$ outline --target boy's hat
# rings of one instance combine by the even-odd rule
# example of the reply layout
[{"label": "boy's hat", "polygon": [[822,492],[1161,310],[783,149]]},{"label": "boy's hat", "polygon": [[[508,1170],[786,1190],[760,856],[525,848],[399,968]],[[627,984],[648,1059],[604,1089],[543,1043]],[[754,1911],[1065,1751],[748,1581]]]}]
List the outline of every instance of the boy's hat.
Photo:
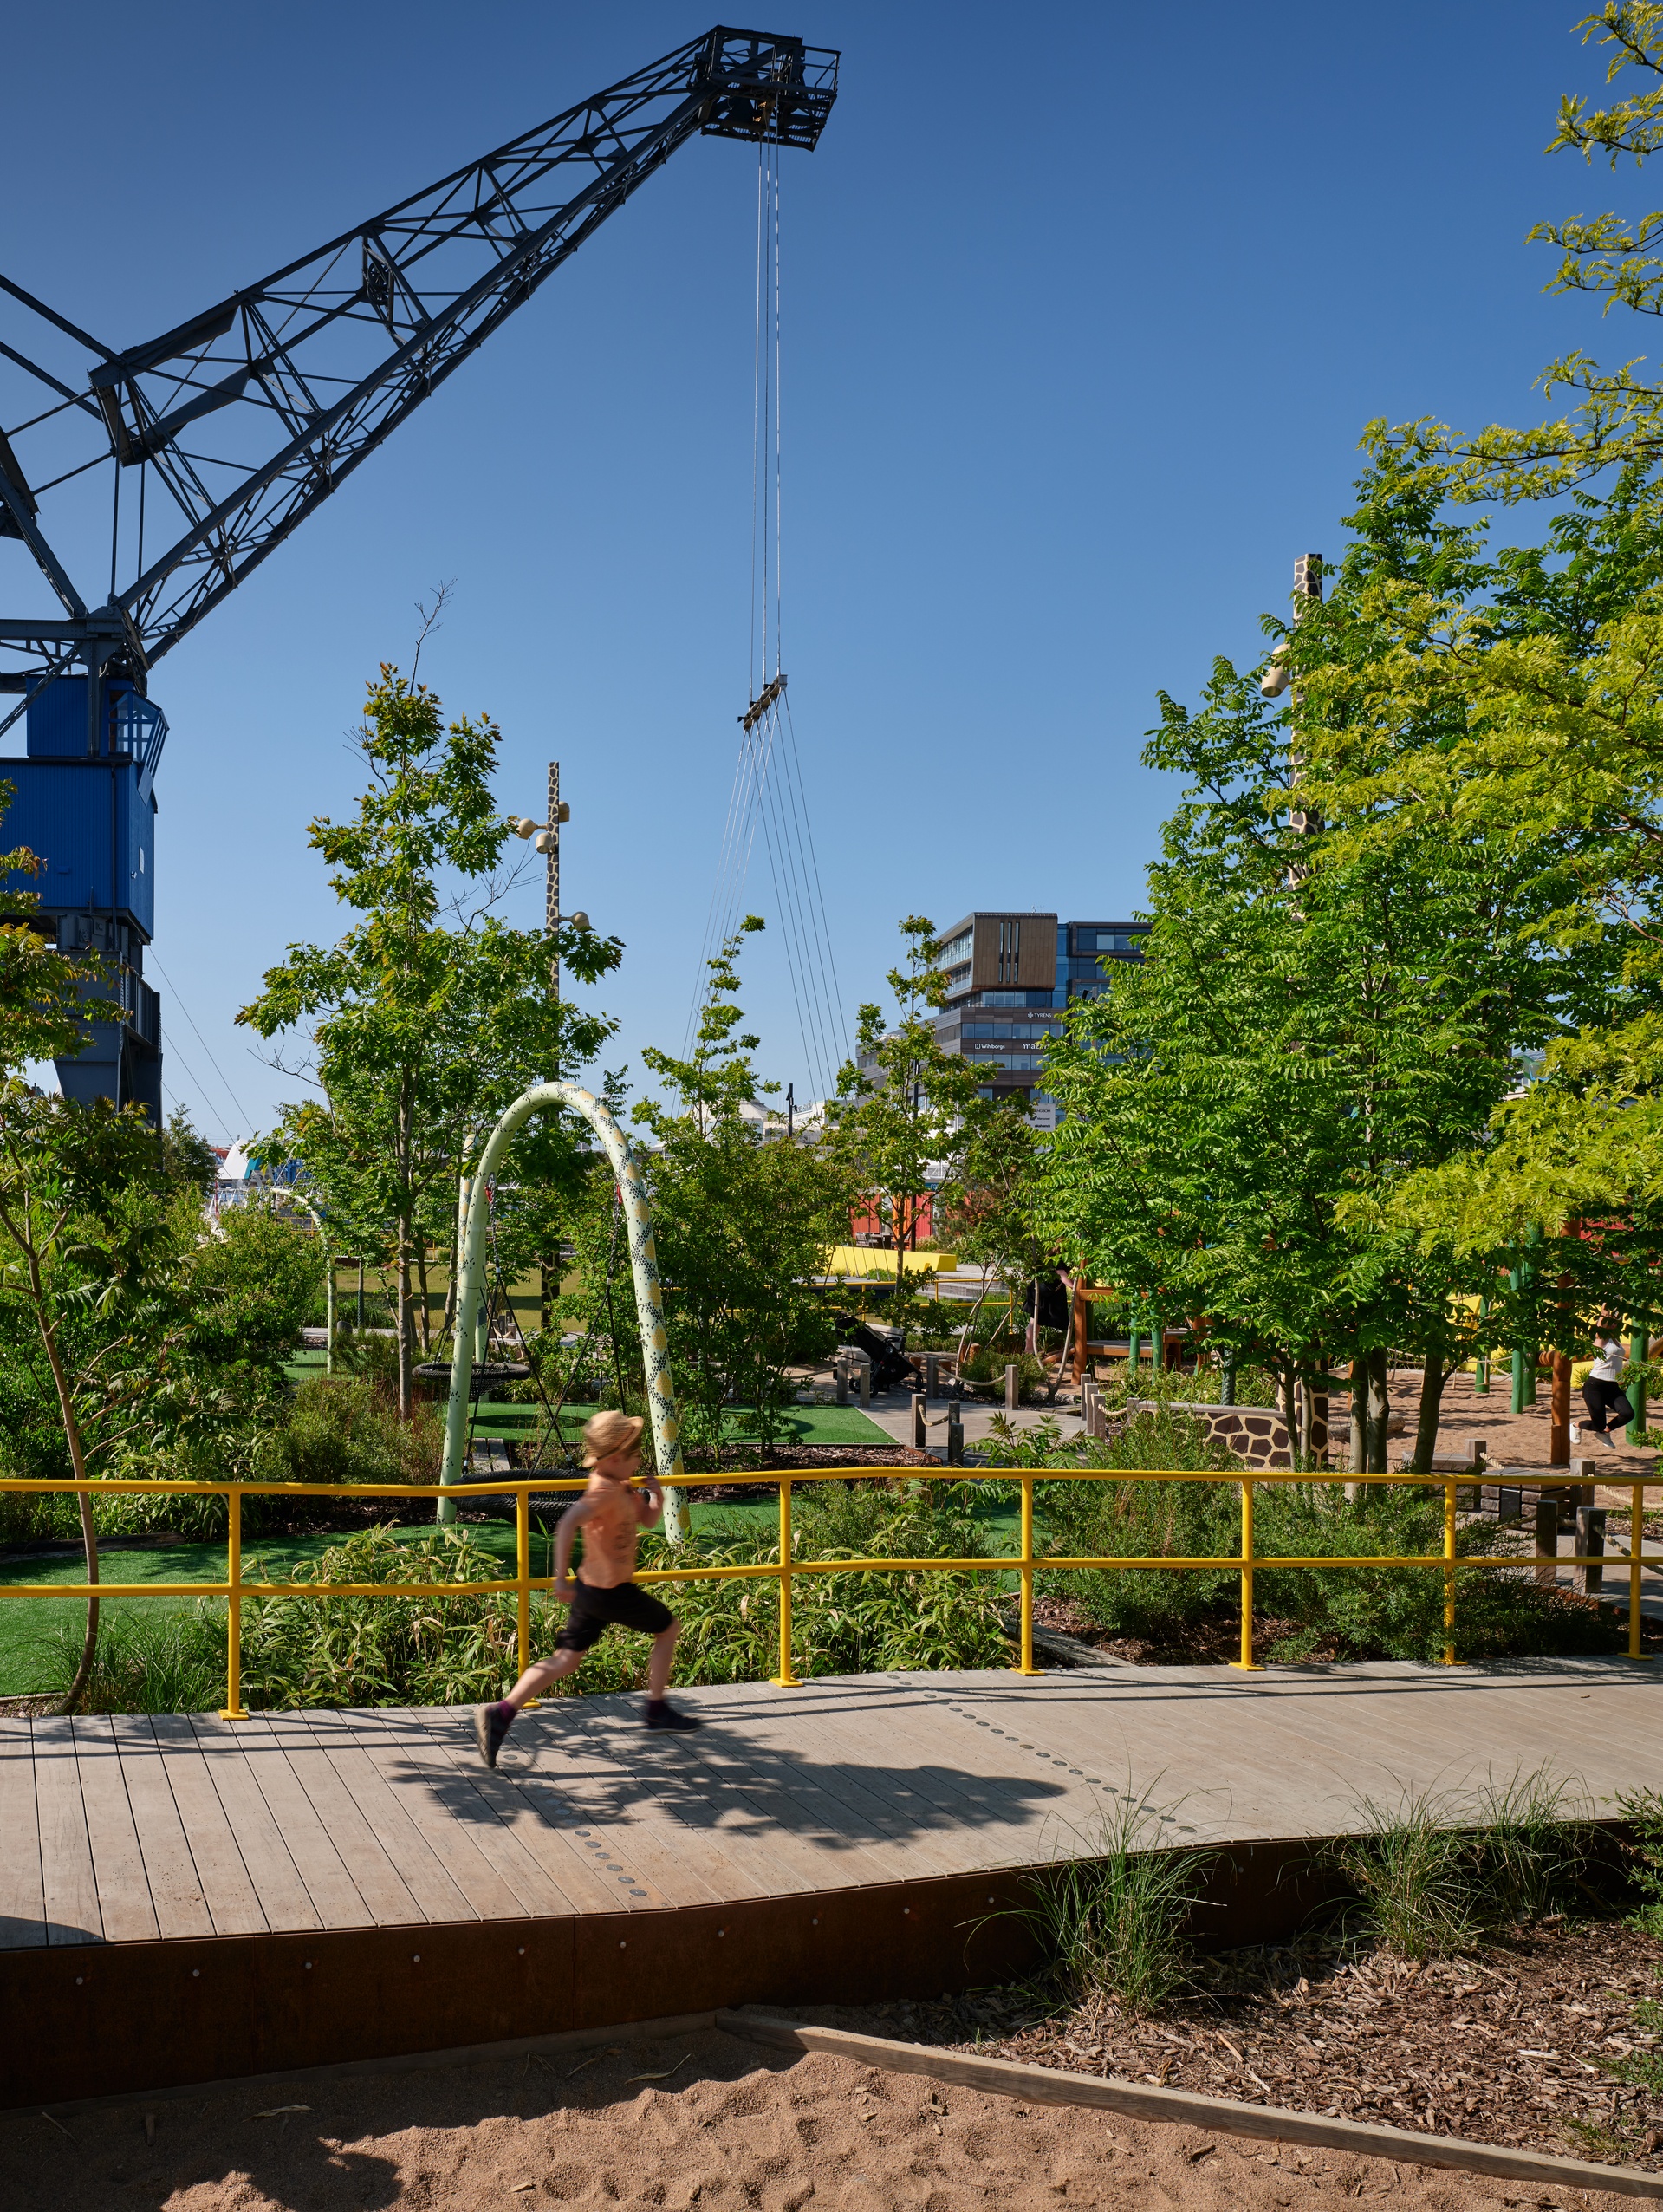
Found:
[{"label": "boy's hat", "polygon": [[588,1420],[583,1431],[583,1464],[589,1466],[606,1457],[631,1448],[638,1443],[645,1424],[641,1417],[629,1415],[615,1409],[598,1412]]}]

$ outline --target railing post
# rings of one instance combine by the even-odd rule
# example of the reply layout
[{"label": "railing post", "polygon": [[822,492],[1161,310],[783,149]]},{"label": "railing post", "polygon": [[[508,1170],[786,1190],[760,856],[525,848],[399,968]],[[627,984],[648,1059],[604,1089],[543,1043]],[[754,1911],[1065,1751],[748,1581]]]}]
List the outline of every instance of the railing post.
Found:
[{"label": "railing post", "polygon": [[[1456,1663],[1454,1644],[1456,1586],[1457,1486],[1452,1480],[1445,1485],[1444,1531],[1444,1621],[1445,1637],[1443,1663],[1452,1666]],[[1556,1532],[1555,1538],[1555,1556],[1556,1559]]]},{"label": "railing post", "polygon": [[242,1571],[241,1551],[241,1490],[232,1485],[228,1491],[227,1702],[220,1715],[228,1719],[248,1717],[242,1701],[240,1677],[241,1591]]},{"label": "railing post", "polygon": [[1254,1658],[1252,1633],[1254,1570],[1254,1486],[1250,1478],[1242,1480],[1240,1595],[1241,1598],[1241,1635],[1240,1656],[1232,1664],[1243,1671],[1263,1671]]},{"label": "railing post", "polygon": [[1627,1656],[1634,1661],[1643,1657],[1640,1641],[1641,1556],[1643,1533],[1643,1484],[1634,1483],[1631,1489],[1629,1593],[1629,1630]]},{"label": "railing post", "polygon": [[798,1686],[792,1667],[792,1587],[791,1562],[793,1552],[791,1501],[792,1484],[784,1479],[778,1485],[779,1507],[779,1673],[772,1679],[776,1687]]},{"label": "railing post", "polygon": [[1020,1558],[1020,1631],[1019,1662],[1015,1670],[1024,1675],[1034,1675],[1043,1672],[1033,1664],[1033,1476],[1025,1474],[1021,1480]]},{"label": "railing post", "polygon": [[523,1487],[516,1493],[517,1649],[517,1674],[522,1677],[530,1666],[530,1622],[529,1489]]}]

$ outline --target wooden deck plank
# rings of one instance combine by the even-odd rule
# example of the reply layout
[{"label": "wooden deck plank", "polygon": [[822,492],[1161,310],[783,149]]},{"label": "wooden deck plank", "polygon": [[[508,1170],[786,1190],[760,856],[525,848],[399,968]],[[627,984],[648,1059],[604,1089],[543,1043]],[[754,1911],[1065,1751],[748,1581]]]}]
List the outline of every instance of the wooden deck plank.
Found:
[{"label": "wooden deck plank", "polygon": [[296,1863],[283,1829],[257,1786],[237,1731],[237,1725],[216,1715],[188,1716],[187,1722],[268,1929],[297,1932],[318,1929],[324,1924]]},{"label": "wooden deck plank", "polygon": [[185,1828],[148,1716],[117,1715],[112,1717],[112,1731],[141,1851],[159,1934],[165,1939],[211,1935],[216,1931]]},{"label": "wooden deck plank", "polygon": [[[823,1882],[823,1870],[795,1842],[788,1829],[762,1815],[750,1798],[712,1779],[708,1756],[731,1739],[719,1724],[690,1735],[654,1734],[642,1729],[634,1701],[608,1696],[583,1701],[594,1709],[580,1721],[588,1740],[582,1756],[599,1803],[601,1786],[594,1778],[596,1756],[612,1766],[618,1778],[605,1797],[617,1818],[659,1824],[679,1880],[713,1892],[723,1900],[802,1893]],[[724,1687],[715,1714],[718,1721],[730,1709],[731,1688]]]},{"label": "wooden deck plank", "polygon": [[450,1762],[437,1759],[427,1734],[406,1709],[387,1708],[371,1714],[343,1714],[335,1717],[342,1734],[361,1755],[461,1893],[476,1917],[484,1920],[527,1916],[546,1909],[532,1900],[548,1891],[550,1911],[562,1909],[565,1901],[516,1847],[506,1854],[510,1863],[520,1867],[523,1881],[513,1881],[484,1842],[497,1824]]},{"label": "wooden deck plank", "polygon": [[[761,1709],[764,1736],[785,1738],[800,1752],[813,1751],[826,1786],[836,1792],[854,1785],[875,1796],[884,1817],[884,1833],[918,1840],[926,1851],[935,1850],[930,1837],[950,1847],[955,1866],[998,1866],[1026,1853],[1027,1840],[1041,1823],[1068,1808],[1055,1777],[1006,1770],[1004,1762],[980,1758],[974,1726],[891,1681],[874,1696],[847,1694],[844,1684],[823,1701],[815,1685],[799,1710]],[[869,1751],[875,1739],[888,1753],[881,1767],[874,1766]]]},{"label": "wooden deck plank", "polygon": [[317,1709],[288,1718],[302,1722],[366,1823],[371,1826],[407,1890],[426,1920],[436,1922],[474,1920],[479,1916],[465,1893],[435,1852],[401,1800],[401,1792],[390,1786],[354,1740],[355,1715]]},{"label": "wooden deck plank", "polygon": [[[361,1928],[375,1925],[375,1917],[307,1793],[264,1714],[230,1722],[217,1716],[193,1716],[198,1736],[209,1730],[217,1742],[235,1742],[250,1786],[255,1790],[281,1840],[318,1926],[327,1929]],[[374,1864],[364,1871],[365,1881],[374,1883]],[[239,1817],[227,1809],[235,1826]]]},{"label": "wooden deck plank", "polygon": [[832,1791],[867,1790],[882,1806],[887,1834],[931,1858],[945,1855],[954,1866],[1005,1864],[1013,1852],[1022,1855],[1043,1824],[1067,1808],[1068,1794],[1049,1773],[1030,1773],[1026,1759],[1012,1772],[1002,1761],[978,1759],[977,1731],[948,1712],[930,1709],[921,1700],[901,1695],[886,1714],[881,1737],[887,1756],[881,1768],[873,1768],[865,1754],[872,1735],[865,1716],[848,1708],[807,1727],[802,1740],[817,1749],[826,1786]]},{"label": "wooden deck plank", "polygon": [[75,1729],[70,1721],[36,1721],[36,1799],[40,1809],[40,1864],[47,1903],[47,1943],[104,1942],[104,1917],[97,1906],[97,1875],[93,1868],[93,1839],[87,1832],[87,1805],[81,1802],[81,1778],[75,1753]]},{"label": "wooden deck plank", "polygon": [[[856,1840],[893,1878],[896,1855],[932,1872],[955,1870],[964,1864],[968,1839],[993,1827],[1015,1832],[1020,1825],[1002,1803],[991,1820],[987,1778],[924,1773],[925,1746],[908,1743],[898,1714],[884,1731],[882,1762],[871,1758],[871,1737],[848,1716],[799,1723],[795,1732],[796,1766],[808,1807]],[[939,1760],[939,1741],[930,1747]]]},{"label": "wooden deck plank", "polygon": [[37,1949],[47,1944],[46,1903],[41,1848],[42,1825],[36,1792],[36,1764],[31,1724],[25,1717],[0,1715],[0,1949]]},{"label": "wooden deck plank", "polygon": [[211,1776],[204,1753],[188,1716],[170,1714],[149,1715],[150,1724],[186,1838],[215,1934],[252,1935],[268,1932],[268,1923],[248,1867]]},{"label": "wooden deck plank", "polygon": [[[407,1887],[376,1831],[300,1714],[283,1713],[263,1715],[260,1724],[270,1738],[270,1747],[252,1761],[257,1779],[306,1876],[308,1889],[326,1927],[389,1926],[425,1923],[428,1916]],[[329,1864],[332,1853],[341,1870],[338,1882]]]},{"label": "wooden deck plank", "polygon": [[35,1721],[32,1730],[45,1927],[49,1946],[70,1945],[104,1941],[90,1839],[88,1834],[72,1724],[69,1720],[54,1717]]},{"label": "wooden deck plank", "polygon": [[107,1941],[156,1940],[159,1933],[143,1856],[127,1794],[119,1751],[108,1715],[76,1716],[70,1721],[104,1934]]},{"label": "wooden deck plank", "polygon": [[[632,1767],[626,1754],[612,1751],[600,1733],[583,1747],[586,1774],[568,1792],[583,1809],[588,1833],[573,1838],[621,1894],[617,1875],[593,1849],[597,1839],[611,1844],[611,1857],[636,1872],[675,1906],[699,1905],[728,1901],[736,1896],[771,1894],[766,1884],[731,1864],[720,1846],[705,1842],[666,1811],[651,1777]],[[565,1740],[550,1748],[539,1745],[529,1753],[531,1775],[552,1773],[565,1784]]]},{"label": "wooden deck plank", "polygon": [[[467,1838],[479,1860],[526,1912],[539,1915],[568,1915],[573,1909],[569,1896],[547,1865],[543,1853],[530,1850],[510,1822],[503,1821],[493,1796],[479,1786],[495,1778],[476,1753],[470,1763],[451,1756],[451,1747],[419,1711],[405,1708],[393,1714],[401,1727],[397,1756],[430,1801],[435,1817],[454,1825]],[[461,1723],[471,1738],[471,1722],[464,1715]]]},{"label": "wooden deck plank", "polygon": [[[835,1858],[841,1880],[853,1884],[893,1881],[907,1851],[886,1831],[884,1809],[854,1774],[830,1762],[829,1779],[807,1773],[782,1753],[748,1744],[741,1736],[724,1742],[722,1732],[711,1730],[679,1741],[671,1757],[685,1761],[695,1787],[716,1805],[715,1837],[725,1836],[735,1827],[764,1840],[767,1850],[789,1870],[792,1889],[824,1886],[828,1879],[828,1860]],[[911,1863],[938,1871],[938,1854],[924,1845]]]},{"label": "wooden deck plank", "polygon": [[[458,1727],[449,1712],[416,1714],[431,1740],[433,1753],[467,1778],[501,1824],[538,1863],[572,1913],[614,1909],[614,1892],[591,1864],[583,1840],[590,1836],[591,1823],[554,1779],[542,1776],[523,1760],[510,1768],[485,1769],[473,1745],[471,1725]],[[653,1885],[648,1884],[648,1902],[657,1907],[666,1901]]]},{"label": "wooden deck plank", "polygon": [[[687,1864],[687,1856],[667,1823],[630,1816],[620,1818],[578,1802],[556,1764],[551,1773],[541,1763],[548,1754],[528,1728],[510,1764],[489,1771],[478,1760],[470,1727],[443,1713],[418,1715],[431,1734],[435,1750],[473,1784],[526,1848],[533,1851],[577,1910],[637,1910],[720,1901],[720,1892]],[[635,1877],[627,1884],[620,1880],[620,1872]]]}]

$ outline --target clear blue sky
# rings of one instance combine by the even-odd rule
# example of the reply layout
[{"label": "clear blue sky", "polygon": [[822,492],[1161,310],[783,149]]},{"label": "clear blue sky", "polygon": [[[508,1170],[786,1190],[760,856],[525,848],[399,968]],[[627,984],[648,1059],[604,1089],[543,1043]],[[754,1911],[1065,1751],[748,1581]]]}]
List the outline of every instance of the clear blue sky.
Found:
[{"label": "clear blue sky", "polygon": [[[1360,426],[1370,417],[1529,420],[1541,363],[1575,342],[1619,359],[1645,338],[1542,293],[1549,252],[1523,242],[1537,218],[1635,201],[1633,182],[1543,154],[1559,92],[1595,86],[1568,6],[1529,0],[1387,0],[1372,9],[1212,0],[1181,8],[796,0],[756,23],[843,49],[842,93],[818,153],[787,158],[785,180],[787,660],[846,999],[879,996],[900,914],[1030,906],[1108,919],[1133,913],[1172,789],[1138,764],[1158,687],[1192,699],[1215,652],[1253,655],[1260,612],[1284,607],[1296,553],[1337,551]],[[423,662],[450,708],[491,712],[504,729],[503,807],[537,811],[548,758],[559,756],[574,817],[564,849],[566,900],[627,940],[625,966],[594,995],[623,1023],[610,1063],[682,1036],[747,688],[755,155],[711,140],[689,146],[158,671],[152,688],[171,718],[157,860],[167,1088],[218,1141],[263,1123],[294,1086],[263,1065],[231,1018],[287,943],[342,927],[303,826],[354,796],[344,735],[379,660],[408,661],[419,596],[454,577],[455,607]],[[0,268],[114,345],[136,343],[708,27],[684,6],[294,1],[281,10],[86,1],[12,19],[0,177]],[[748,1001],[768,1070],[807,1090],[778,938],[747,954]],[[23,549],[0,540],[0,600],[21,599]]]}]

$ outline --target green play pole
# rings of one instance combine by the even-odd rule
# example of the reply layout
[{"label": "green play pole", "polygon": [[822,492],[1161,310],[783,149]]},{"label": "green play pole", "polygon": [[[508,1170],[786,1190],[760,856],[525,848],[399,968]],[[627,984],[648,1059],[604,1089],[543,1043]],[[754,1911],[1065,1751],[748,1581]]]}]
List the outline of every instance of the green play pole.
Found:
[{"label": "green play pole", "polygon": [[[1636,1384],[1629,1393],[1631,1403],[1634,1409],[1634,1417],[1626,1431],[1630,1445],[1640,1446],[1647,1422],[1647,1400],[1643,1389]],[[1648,1356],[1649,1336],[1647,1330],[1637,1330],[1631,1332],[1629,1345],[1630,1363],[1638,1363],[1645,1362]]]}]

